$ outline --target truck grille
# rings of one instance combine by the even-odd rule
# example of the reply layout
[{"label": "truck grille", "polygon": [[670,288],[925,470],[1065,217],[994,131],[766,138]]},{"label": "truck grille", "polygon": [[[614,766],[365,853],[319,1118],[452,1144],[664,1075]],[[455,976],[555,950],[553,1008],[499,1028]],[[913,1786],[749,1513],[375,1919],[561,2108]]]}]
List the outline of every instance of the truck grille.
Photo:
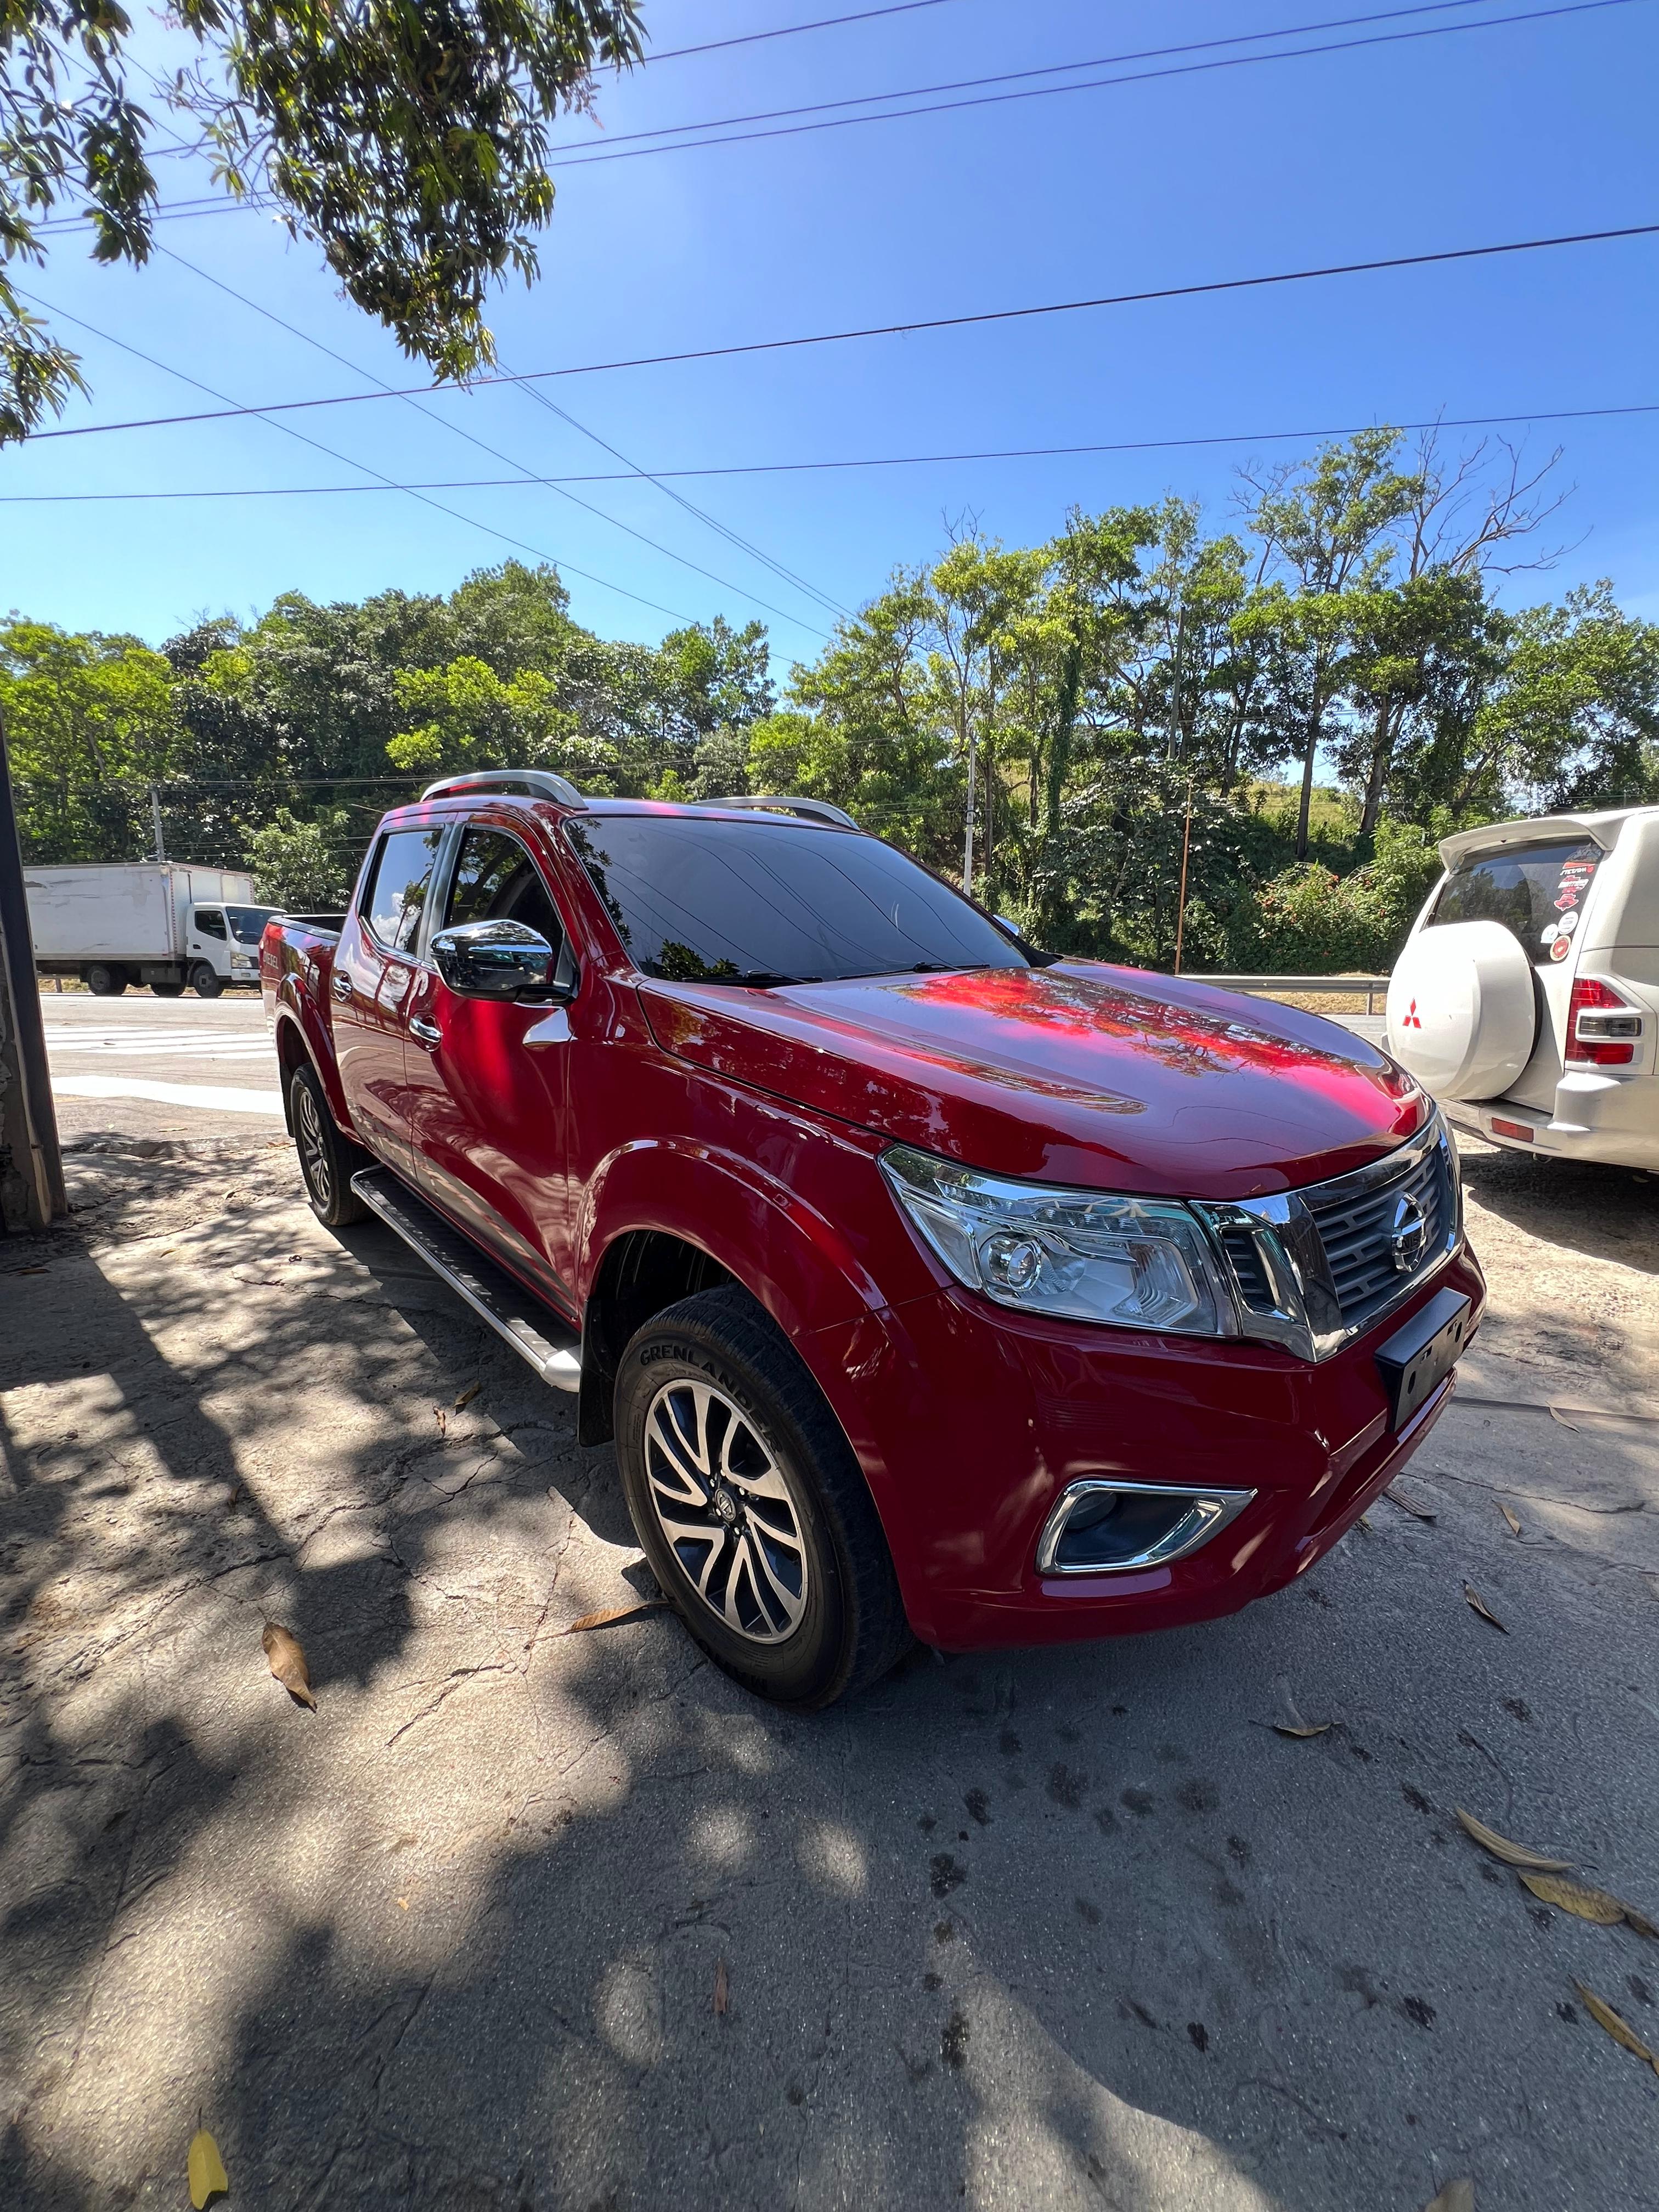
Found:
[{"label": "truck grille", "polygon": [[1323,1359],[1401,1301],[1455,1249],[1462,1232],[1457,1171],[1450,1139],[1437,1112],[1426,1129],[1392,1154],[1348,1175],[1279,1195],[1229,1203],[1196,1203],[1228,1264],[1245,1335],[1282,1345],[1303,1358]]},{"label": "truck grille", "polygon": [[[1357,1328],[1397,1297],[1416,1277],[1443,1255],[1451,1229],[1454,1197],[1443,1143],[1435,1145],[1395,1176],[1356,1195],[1344,1194],[1342,1183],[1305,1189],[1298,1194],[1314,1220],[1325,1250],[1345,1328]],[[1416,1262],[1405,1273],[1396,1266],[1392,1232],[1401,1199],[1412,1200],[1427,1224]]]}]

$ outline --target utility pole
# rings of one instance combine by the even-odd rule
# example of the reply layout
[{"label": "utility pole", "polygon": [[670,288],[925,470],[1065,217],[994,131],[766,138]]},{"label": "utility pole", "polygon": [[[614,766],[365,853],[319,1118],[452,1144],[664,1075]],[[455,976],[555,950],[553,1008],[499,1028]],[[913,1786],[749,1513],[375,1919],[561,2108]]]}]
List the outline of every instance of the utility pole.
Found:
[{"label": "utility pole", "polygon": [[155,847],[154,859],[157,864],[166,863],[166,856],[161,808],[158,787],[153,784],[149,787],[149,795]]},{"label": "utility pole", "polygon": [[974,852],[975,825],[975,789],[976,748],[974,731],[970,723],[967,734],[967,782],[963,888],[965,897],[973,896]]},{"label": "utility pole", "polygon": [[68,1211],[50,1081],[3,722],[0,720],[0,1228],[7,1234],[44,1229]]},{"label": "utility pole", "polygon": [[1182,963],[1194,787],[1193,777],[1189,775],[1187,793],[1182,863],[1178,898],[1177,926],[1175,953],[1174,973],[1178,976],[1182,970]]}]

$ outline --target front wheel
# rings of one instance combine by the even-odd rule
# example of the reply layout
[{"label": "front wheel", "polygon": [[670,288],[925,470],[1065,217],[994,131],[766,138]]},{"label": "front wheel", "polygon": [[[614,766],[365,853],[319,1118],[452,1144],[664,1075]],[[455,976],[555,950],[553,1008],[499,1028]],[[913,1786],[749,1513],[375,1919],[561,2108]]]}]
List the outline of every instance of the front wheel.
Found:
[{"label": "front wheel", "polygon": [[200,963],[192,969],[191,976],[191,986],[198,995],[204,1000],[216,1000],[222,993],[225,987],[223,981],[211,966],[205,963]]},{"label": "front wheel", "polygon": [[350,1178],[368,1157],[338,1133],[317,1075],[310,1066],[303,1066],[295,1070],[289,1083],[290,1121],[307,1198],[317,1218],[329,1228],[343,1227],[364,1218],[369,1210],[351,1188]]},{"label": "front wheel", "polygon": [[616,1445],[631,1518],[651,1567],[698,1643],[721,1668],[753,1692],[784,1705],[816,1710],[880,1678],[909,1640],[896,1576],[876,1511],[853,1451],[805,1365],[763,1310],[741,1289],[704,1291],[666,1309],[637,1334],[623,1355],[616,1389]]}]

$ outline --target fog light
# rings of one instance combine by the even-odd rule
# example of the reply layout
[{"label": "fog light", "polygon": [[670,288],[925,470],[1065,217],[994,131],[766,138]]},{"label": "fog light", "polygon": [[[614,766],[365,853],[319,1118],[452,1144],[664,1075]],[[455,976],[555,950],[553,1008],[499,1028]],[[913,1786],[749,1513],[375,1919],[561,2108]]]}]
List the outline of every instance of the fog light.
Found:
[{"label": "fog light", "polygon": [[1036,1571],[1045,1576],[1121,1573],[1165,1565],[1194,1552],[1228,1525],[1254,1499],[1255,1490],[1215,1490],[1143,1484],[1096,1476],[1069,1484],[1050,1513],[1037,1546]]}]

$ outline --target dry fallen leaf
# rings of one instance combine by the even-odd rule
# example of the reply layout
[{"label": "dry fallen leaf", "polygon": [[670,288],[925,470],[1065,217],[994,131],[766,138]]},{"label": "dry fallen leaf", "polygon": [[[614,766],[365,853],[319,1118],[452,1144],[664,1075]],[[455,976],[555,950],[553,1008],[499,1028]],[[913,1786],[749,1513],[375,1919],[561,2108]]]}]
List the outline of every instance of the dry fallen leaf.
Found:
[{"label": "dry fallen leaf", "polygon": [[1609,1893],[1577,1883],[1556,1874],[1536,1875],[1522,1872],[1518,1878],[1539,1899],[1599,1925],[1613,1925],[1624,1921],[1636,1932],[1651,1939],[1659,1932],[1645,1917]]},{"label": "dry fallen leaf", "polygon": [[1316,1724],[1295,1724],[1277,1721],[1271,1723],[1273,1731],[1286,1738],[1303,1740],[1318,1736],[1328,1731],[1333,1725],[1331,1722]]},{"label": "dry fallen leaf", "polygon": [[1498,1508],[1512,1534],[1518,1538],[1522,1534],[1522,1525],[1516,1515],[1506,1503],[1500,1499],[1498,1503]]},{"label": "dry fallen leaf", "polygon": [[1552,1418],[1560,1425],[1577,1432],[1581,1425],[1577,1420],[1570,1419],[1560,1407],[1552,1404],[1549,1408]]},{"label": "dry fallen leaf", "polygon": [[483,1386],[480,1381],[475,1381],[457,1395],[454,1403],[456,1412],[463,1411],[480,1392]]},{"label": "dry fallen leaf", "polygon": [[729,1989],[727,1966],[722,1956],[717,1961],[712,2009],[717,2017],[727,2014],[729,2005]]},{"label": "dry fallen leaf", "polygon": [[1468,1605],[1481,1618],[1501,1632],[1509,1633],[1504,1626],[1491,1611],[1467,1580],[1463,1584],[1463,1593]]},{"label": "dry fallen leaf", "polygon": [[1462,2178],[1447,2185],[1425,2209],[1424,2212],[1475,2212],[1473,2181],[1467,2178]]},{"label": "dry fallen leaf", "polygon": [[204,2129],[199,2129],[190,2143],[187,2154],[187,2178],[191,2204],[199,2212],[213,2196],[228,2192],[228,2177],[215,2138]]},{"label": "dry fallen leaf", "polygon": [[1569,1870],[1572,1862],[1548,1857],[1509,1840],[1459,1807],[1453,1808],[1456,1818],[1469,1836],[1493,1856],[1511,1866],[1550,1873]]},{"label": "dry fallen leaf", "polygon": [[665,1608],[666,1600],[657,1598],[617,1607],[602,1609],[583,1616],[570,1624],[558,1633],[568,1635],[620,1622]]},{"label": "dry fallen leaf", "polygon": [[292,1699],[315,1712],[318,1705],[311,1686],[305,1653],[297,1638],[288,1629],[275,1622],[267,1622],[262,1636],[262,1646],[267,1656],[270,1674],[287,1689]]},{"label": "dry fallen leaf", "polygon": [[1575,1981],[1574,1987],[1593,2018],[1620,2045],[1650,2066],[1659,2075],[1659,2057],[1646,2045],[1617,2012],[1581,1983]]},{"label": "dry fallen leaf", "polygon": [[1392,1502],[1419,1521],[1432,1524],[1437,1521],[1437,1514],[1411,1500],[1394,1486],[1390,1486],[1382,1493]]},{"label": "dry fallen leaf", "polygon": [[1616,1925],[1625,1918],[1625,1909],[1620,1900],[1603,1891],[1588,1887],[1559,1874],[1522,1872],[1517,1877],[1534,1896],[1586,1920],[1604,1926]]},{"label": "dry fallen leaf", "polygon": [[1368,1534],[1372,1533],[1372,1524],[1370,1520],[1368,1513],[1363,1511],[1358,1517],[1358,1525]]},{"label": "dry fallen leaf", "polygon": [[410,1909],[410,1899],[406,1897],[399,1896],[395,1900],[399,1907],[406,1911]]}]

